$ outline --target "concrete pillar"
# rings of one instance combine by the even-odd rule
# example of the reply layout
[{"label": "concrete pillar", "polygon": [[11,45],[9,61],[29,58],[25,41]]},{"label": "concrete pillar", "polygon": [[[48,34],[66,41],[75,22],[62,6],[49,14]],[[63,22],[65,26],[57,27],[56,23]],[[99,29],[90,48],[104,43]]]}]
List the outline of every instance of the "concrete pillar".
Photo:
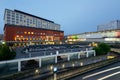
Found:
[{"label": "concrete pillar", "polygon": [[56,51],[56,55],[60,54],[59,53],[59,51]]},{"label": "concrete pillar", "polygon": [[39,58],[39,67],[41,67],[41,58]]},{"label": "concrete pillar", "polygon": [[78,59],[80,59],[80,53],[78,53]]},{"label": "concrete pillar", "polygon": [[57,54],[55,57],[55,63],[57,63]]},{"label": "concrete pillar", "polygon": [[86,58],[87,57],[89,57],[89,54],[87,50]]},{"label": "concrete pillar", "polygon": [[68,61],[70,61],[70,55],[68,55]]},{"label": "concrete pillar", "polygon": [[96,56],[96,53],[94,49],[94,56]]},{"label": "concrete pillar", "polygon": [[49,54],[52,55],[52,53]]},{"label": "concrete pillar", "polygon": [[21,71],[21,61],[18,61],[18,71]]},{"label": "concrete pillar", "polygon": [[86,51],[88,51],[88,48],[86,48]]}]

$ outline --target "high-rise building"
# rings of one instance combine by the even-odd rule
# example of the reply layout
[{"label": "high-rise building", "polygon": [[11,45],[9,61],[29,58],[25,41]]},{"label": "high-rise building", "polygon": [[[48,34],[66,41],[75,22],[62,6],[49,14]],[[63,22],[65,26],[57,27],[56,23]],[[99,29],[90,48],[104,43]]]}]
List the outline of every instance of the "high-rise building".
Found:
[{"label": "high-rise building", "polygon": [[4,40],[9,43],[15,43],[15,45],[19,45],[36,44],[53,44],[57,43],[58,44],[62,43],[62,41],[64,37],[64,31],[60,30],[60,25],[55,23],[54,22],[37,16],[23,12],[18,10],[14,10],[13,12],[13,10],[5,9],[4,18],[5,25],[4,26]]},{"label": "high-rise building", "polygon": [[18,25],[30,27],[42,28],[47,29],[56,30],[60,30],[60,25],[55,23],[54,22],[40,17],[29,14],[18,10],[14,10],[14,11],[7,9],[5,9],[4,19],[5,23],[5,24]]},{"label": "high-rise building", "polygon": [[97,27],[97,31],[101,31],[110,30],[120,29],[120,20],[116,20],[114,21],[113,21],[99,25]]}]

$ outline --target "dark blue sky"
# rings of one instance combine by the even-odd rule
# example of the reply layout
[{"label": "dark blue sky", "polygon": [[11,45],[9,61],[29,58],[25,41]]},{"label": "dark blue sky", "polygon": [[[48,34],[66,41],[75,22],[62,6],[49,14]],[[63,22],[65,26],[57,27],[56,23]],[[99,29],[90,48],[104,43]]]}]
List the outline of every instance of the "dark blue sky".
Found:
[{"label": "dark blue sky", "polygon": [[3,33],[4,21],[3,22],[4,10],[5,8],[12,9],[12,10],[17,9],[34,15],[51,20],[61,25],[61,30],[65,31],[65,34],[75,34],[79,33],[88,32],[97,31],[97,27],[96,26],[100,24],[115,20],[119,20],[120,18],[120,0],[0,0],[0,33]]}]

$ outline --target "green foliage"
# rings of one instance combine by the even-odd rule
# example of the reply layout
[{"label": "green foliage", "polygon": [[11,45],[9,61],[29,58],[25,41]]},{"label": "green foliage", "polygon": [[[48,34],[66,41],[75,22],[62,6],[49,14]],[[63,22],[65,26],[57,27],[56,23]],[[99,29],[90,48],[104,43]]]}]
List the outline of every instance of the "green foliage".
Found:
[{"label": "green foliage", "polygon": [[110,46],[107,44],[103,43],[99,43],[97,47],[94,47],[94,51],[95,50],[97,55],[103,55],[107,54],[110,50]]},{"label": "green foliage", "polygon": [[11,51],[7,45],[0,45],[0,60],[7,60],[14,59],[16,55],[16,53],[12,48]]}]

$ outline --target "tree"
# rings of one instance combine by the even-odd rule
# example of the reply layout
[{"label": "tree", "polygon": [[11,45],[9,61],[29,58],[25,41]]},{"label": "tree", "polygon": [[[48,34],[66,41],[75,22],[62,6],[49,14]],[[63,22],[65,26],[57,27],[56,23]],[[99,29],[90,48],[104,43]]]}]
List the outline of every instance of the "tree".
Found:
[{"label": "tree", "polygon": [[7,60],[14,59],[16,55],[16,52],[12,49],[11,49],[6,45],[1,45],[0,48],[0,60]]},{"label": "tree", "polygon": [[95,50],[97,55],[103,55],[107,54],[110,50],[110,46],[108,44],[104,43],[99,43],[98,46],[94,47],[94,51]]}]

